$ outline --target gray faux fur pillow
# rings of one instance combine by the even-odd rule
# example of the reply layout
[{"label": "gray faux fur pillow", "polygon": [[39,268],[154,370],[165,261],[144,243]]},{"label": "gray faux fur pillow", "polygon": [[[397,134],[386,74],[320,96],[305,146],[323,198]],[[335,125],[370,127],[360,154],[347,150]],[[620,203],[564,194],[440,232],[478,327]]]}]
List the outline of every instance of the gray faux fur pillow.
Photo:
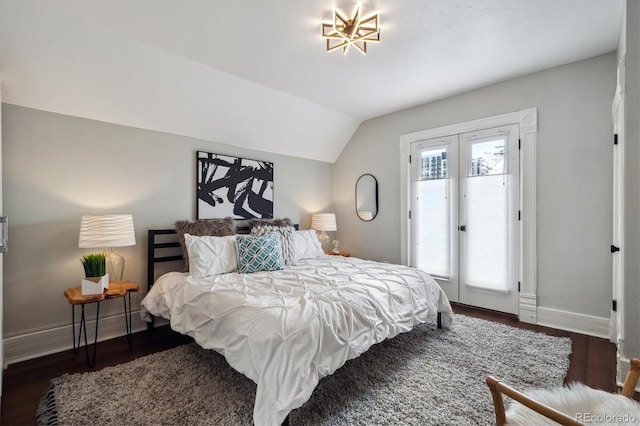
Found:
[{"label": "gray faux fur pillow", "polygon": [[235,226],[232,218],[228,217],[223,219],[202,219],[194,221],[181,220],[175,223],[175,230],[179,236],[185,260],[185,267],[184,272],[188,271],[189,260],[184,238],[184,234],[189,234],[195,236],[222,236],[235,235]]},{"label": "gray faux fur pillow", "polygon": [[258,227],[266,225],[270,225],[274,227],[292,227],[293,225],[292,221],[288,218],[281,219],[254,219],[250,220],[250,224],[252,228],[254,227]]},{"label": "gray faux fur pillow", "polygon": [[283,219],[256,219],[250,221],[251,229],[251,235],[258,236],[267,235],[271,233],[276,233],[279,237],[282,254],[286,266],[295,264],[295,251],[293,237],[295,229],[290,219],[286,218]]}]

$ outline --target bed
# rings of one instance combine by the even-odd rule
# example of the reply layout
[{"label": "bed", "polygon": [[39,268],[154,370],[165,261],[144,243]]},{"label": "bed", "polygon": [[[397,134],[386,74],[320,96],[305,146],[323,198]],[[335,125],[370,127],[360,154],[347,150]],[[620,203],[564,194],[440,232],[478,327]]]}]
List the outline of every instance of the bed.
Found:
[{"label": "bed", "polygon": [[[333,373],[347,361],[358,356],[375,344],[410,330],[417,324],[436,319],[447,328],[453,323],[453,314],[448,299],[437,283],[426,273],[409,267],[348,257],[325,255],[318,246],[303,258],[279,270],[242,273],[238,271],[205,276],[198,272],[167,272],[155,280],[157,263],[176,260],[182,256],[157,256],[157,250],[173,247],[175,243],[158,240],[172,234],[173,230],[149,230],[149,291],[141,303],[141,314],[144,320],[151,321],[154,315],[168,319],[173,330],[191,336],[203,348],[212,349],[223,355],[232,367],[255,382],[257,386],[253,417],[255,425],[281,425],[290,411],[303,405],[309,398],[321,378]],[[240,256],[241,236],[237,236],[237,256]],[[189,251],[190,266],[195,263]],[[294,231],[300,234],[314,231]]]}]

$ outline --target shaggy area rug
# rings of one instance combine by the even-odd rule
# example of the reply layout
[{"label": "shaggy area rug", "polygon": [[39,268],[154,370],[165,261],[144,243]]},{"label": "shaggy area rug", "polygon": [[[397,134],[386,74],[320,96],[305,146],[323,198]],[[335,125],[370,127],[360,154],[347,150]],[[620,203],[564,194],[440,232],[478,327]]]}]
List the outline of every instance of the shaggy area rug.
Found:
[{"label": "shaggy area rug", "polygon": [[[321,380],[308,402],[290,413],[290,425],[454,425],[495,424],[491,396],[484,380],[487,375],[493,375],[520,389],[561,385],[568,369],[571,350],[571,339],[550,336],[458,314],[451,330],[439,330],[430,322],[375,346],[359,357],[348,362],[334,374]],[[42,399],[37,420],[39,424],[80,425],[251,425],[255,388],[253,382],[231,368],[221,355],[192,343],[143,357],[127,363],[94,372],[62,376],[53,380],[51,388]]]}]

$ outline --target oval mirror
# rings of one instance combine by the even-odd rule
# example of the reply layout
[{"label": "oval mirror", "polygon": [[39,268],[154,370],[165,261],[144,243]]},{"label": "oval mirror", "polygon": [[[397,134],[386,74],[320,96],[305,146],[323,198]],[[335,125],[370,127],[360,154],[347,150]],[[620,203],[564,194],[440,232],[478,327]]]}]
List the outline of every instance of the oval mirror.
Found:
[{"label": "oval mirror", "polygon": [[356,181],[356,212],[359,218],[364,221],[371,221],[377,216],[378,210],[378,191],[376,178],[370,174],[364,174]]}]

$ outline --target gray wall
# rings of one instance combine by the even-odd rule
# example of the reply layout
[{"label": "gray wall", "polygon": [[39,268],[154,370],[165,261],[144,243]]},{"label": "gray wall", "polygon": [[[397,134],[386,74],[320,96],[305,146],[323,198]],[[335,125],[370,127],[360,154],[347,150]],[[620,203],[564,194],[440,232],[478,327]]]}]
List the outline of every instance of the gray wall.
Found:
[{"label": "gray wall", "polygon": [[625,282],[624,305],[625,340],[622,355],[629,358],[636,357],[640,355],[640,271],[640,124],[638,118],[640,114],[640,2],[633,0],[628,0],[626,4],[626,24],[622,26],[624,32],[621,37],[623,41],[620,45],[620,54],[626,54],[625,61],[625,127],[624,194],[625,199],[624,222],[624,246],[621,253],[624,257],[624,278]]},{"label": "gray wall", "polygon": [[[224,144],[122,126],[3,104],[3,197],[5,212],[10,218],[10,252],[4,256],[4,338],[70,324],[70,308],[63,295],[64,288],[79,285],[83,272],[79,256],[96,250],[78,249],[79,218],[84,214],[133,213],[136,232],[137,246],[114,249],[126,259],[125,278],[141,284],[146,283],[146,229],[171,226],[177,219],[195,219],[195,152],[201,150],[274,162],[275,217],[289,217],[304,228],[309,228],[311,213],[332,208],[332,164],[234,147]],[[101,316],[122,313],[122,303],[108,303],[101,306]]]},{"label": "gray wall", "polygon": [[[359,257],[400,263],[400,199],[399,138],[404,134],[534,107],[538,108],[538,175],[537,179],[538,243],[538,305],[608,318],[611,295],[611,260],[608,252],[612,230],[612,184],[611,109],[616,77],[616,54],[610,54],[525,76],[431,103],[372,119],[362,124],[336,162],[334,172],[334,199],[338,225],[338,236],[344,249]],[[372,222],[363,222],[356,217],[354,210],[354,184],[362,173],[372,173],[379,181],[380,212]]]}]

